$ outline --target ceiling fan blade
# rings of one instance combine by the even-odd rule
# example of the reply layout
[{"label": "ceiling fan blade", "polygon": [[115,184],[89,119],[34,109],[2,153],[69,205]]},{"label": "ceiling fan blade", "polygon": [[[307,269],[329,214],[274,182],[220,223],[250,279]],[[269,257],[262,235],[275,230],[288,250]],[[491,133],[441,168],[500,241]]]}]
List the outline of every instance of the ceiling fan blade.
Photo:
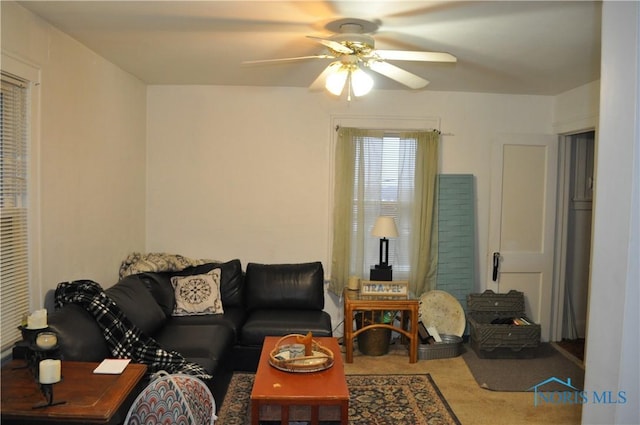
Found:
[{"label": "ceiling fan blade", "polygon": [[456,62],[457,58],[449,53],[441,52],[412,51],[390,50],[375,50],[375,54],[382,59],[389,60],[414,61],[444,62]]},{"label": "ceiling fan blade", "polygon": [[315,41],[328,47],[336,52],[347,54],[351,54],[354,53],[353,50],[347,47],[336,41],[313,36],[306,36]]},{"label": "ceiling fan blade", "polygon": [[389,63],[381,61],[370,61],[369,66],[372,70],[396,81],[412,89],[419,89],[425,87],[430,82],[414,74]]},{"label": "ceiling fan blade", "polygon": [[326,87],[325,86],[327,76],[336,70],[342,65],[340,61],[335,61],[328,65],[319,75],[309,87],[309,89],[313,91],[322,90]]},{"label": "ceiling fan blade", "polygon": [[304,60],[313,59],[321,59],[334,58],[334,56],[328,55],[312,55],[310,56],[293,57],[287,58],[281,58],[271,59],[259,60],[243,61],[242,64],[257,64],[266,63],[287,62]]}]

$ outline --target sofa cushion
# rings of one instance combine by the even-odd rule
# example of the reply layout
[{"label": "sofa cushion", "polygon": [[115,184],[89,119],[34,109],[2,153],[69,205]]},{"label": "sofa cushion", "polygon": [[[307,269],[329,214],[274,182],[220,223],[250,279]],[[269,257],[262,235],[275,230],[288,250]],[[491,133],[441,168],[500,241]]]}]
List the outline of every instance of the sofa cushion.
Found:
[{"label": "sofa cushion", "polygon": [[225,325],[232,329],[236,338],[240,333],[240,329],[244,323],[246,314],[244,309],[236,307],[225,307],[223,314],[207,315],[172,316],[167,320],[173,325]]},{"label": "sofa cushion", "polygon": [[228,307],[244,307],[243,291],[244,285],[244,276],[240,260],[236,259],[220,264],[222,273],[221,280],[221,293],[223,306]]},{"label": "sofa cushion", "polygon": [[174,274],[181,276],[195,274],[202,274],[208,272],[215,267],[220,268],[221,274],[220,289],[223,307],[243,307],[243,274],[240,259],[235,259],[222,263],[211,263],[203,265],[191,267]]},{"label": "sofa cushion", "polygon": [[243,275],[240,260],[236,259],[223,263],[209,263],[188,268],[178,272],[148,272],[135,275],[142,281],[143,281],[165,313],[169,317],[171,316],[175,305],[175,296],[173,287],[171,283],[171,277],[178,276],[187,276],[207,273],[216,267],[221,269],[220,291],[223,307],[243,307]]},{"label": "sofa cushion", "polygon": [[322,310],[324,306],[324,272],[321,262],[310,262],[312,263],[289,264],[275,264],[269,265],[253,263],[248,263],[246,272],[245,281],[246,304],[248,310],[263,309],[301,309]]},{"label": "sofa cushion", "polygon": [[205,326],[197,325],[178,325],[174,324],[170,321],[156,336],[156,340],[165,350],[176,351],[188,359],[193,358],[202,358],[210,360],[213,367],[208,372],[215,374],[215,366],[216,362],[224,357],[226,352],[231,351],[235,340],[232,329],[224,325],[209,325]]},{"label": "sofa cushion", "polygon": [[220,295],[220,268],[215,268],[208,273],[186,276],[172,276],[171,282],[174,289],[176,304],[173,312],[173,316],[201,315],[208,314],[220,314],[224,313]]},{"label": "sofa cushion", "polygon": [[167,272],[146,272],[140,274],[134,275],[143,282],[167,317],[171,317],[175,304],[175,296],[173,288],[170,281],[172,275]]},{"label": "sofa cushion", "polygon": [[129,276],[124,278],[115,285],[105,290],[105,294],[116,304],[128,319],[146,335],[153,335],[157,330],[163,326],[167,316],[145,285],[135,276]]},{"label": "sofa cushion", "polygon": [[282,336],[290,334],[301,334],[305,335],[311,330],[313,337],[327,337],[332,336],[332,329],[331,320],[329,314],[323,311],[315,310],[257,310],[252,312],[242,328],[239,344],[250,346],[262,345],[265,336]]}]

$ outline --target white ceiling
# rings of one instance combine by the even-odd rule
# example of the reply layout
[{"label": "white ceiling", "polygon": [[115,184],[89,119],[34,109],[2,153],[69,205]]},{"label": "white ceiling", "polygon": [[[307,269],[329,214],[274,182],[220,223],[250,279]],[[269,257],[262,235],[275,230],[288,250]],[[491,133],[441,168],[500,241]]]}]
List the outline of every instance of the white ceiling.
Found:
[{"label": "white ceiling", "polygon": [[[311,55],[325,53],[324,47],[305,36],[327,37],[332,34],[324,26],[332,20],[347,17],[379,21],[380,25],[375,35],[376,47],[382,49],[446,51],[458,57],[458,63],[391,62],[432,82],[424,90],[554,95],[598,79],[600,71],[600,2],[572,1],[333,1],[20,1],[22,5],[109,60],[149,84],[193,84],[308,87],[331,60],[319,59],[274,64],[242,65],[243,61]],[[375,87],[383,89],[405,89],[405,87],[382,76],[375,76]]]}]

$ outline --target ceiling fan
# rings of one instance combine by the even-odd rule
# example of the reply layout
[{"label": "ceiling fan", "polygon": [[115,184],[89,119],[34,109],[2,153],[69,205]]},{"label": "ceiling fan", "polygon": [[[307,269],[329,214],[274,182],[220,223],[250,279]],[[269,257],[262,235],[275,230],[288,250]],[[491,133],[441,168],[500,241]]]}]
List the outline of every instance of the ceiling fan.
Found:
[{"label": "ceiling fan", "polygon": [[375,40],[370,34],[374,33],[379,27],[379,23],[353,18],[344,18],[329,23],[324,27],[336,34],[326,38],[306,36],[310,39],[328,48],[328,53],[316,55],[264,60],[247,61],[243,63],[248,64],[282,62],[315,59],[337,59],[326,67],[311,85],[309,89],[316,90],[326,87],[329,92],[339,96],[347,84],[349,100],[352,92],[356,96],[364,95],[370,91],[373,85],[373,80],[363,69],[368,69],[398,82],[412,89],[420,89],[429,84],[428,80],[387,62],[388,60],[399,61],[452,62],[457,62],[456,56],[443,52],[388,50],[375,49]]}]

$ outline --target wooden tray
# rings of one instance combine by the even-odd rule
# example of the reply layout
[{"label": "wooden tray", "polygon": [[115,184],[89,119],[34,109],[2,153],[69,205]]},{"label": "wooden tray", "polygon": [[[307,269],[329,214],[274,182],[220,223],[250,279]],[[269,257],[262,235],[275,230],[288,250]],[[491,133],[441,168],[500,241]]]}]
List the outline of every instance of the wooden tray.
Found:
[{"label": "wooden tray", "polygon": [[[290,344],[297,343],[297,337],[304,337],[304,335],[298,334],[289,334],[279,339],[275,347],[270,353],[269,360],[269,364],[277,369],[288,372],[308,373],[325,370],[333,366],[334,362],[334,355],[331,350],[323,346],[315,340],[312,340],[312,355],[290,358],[290,352],[289,350]],[[288,340],[293,340],[288,343],[284,343]]]}]

